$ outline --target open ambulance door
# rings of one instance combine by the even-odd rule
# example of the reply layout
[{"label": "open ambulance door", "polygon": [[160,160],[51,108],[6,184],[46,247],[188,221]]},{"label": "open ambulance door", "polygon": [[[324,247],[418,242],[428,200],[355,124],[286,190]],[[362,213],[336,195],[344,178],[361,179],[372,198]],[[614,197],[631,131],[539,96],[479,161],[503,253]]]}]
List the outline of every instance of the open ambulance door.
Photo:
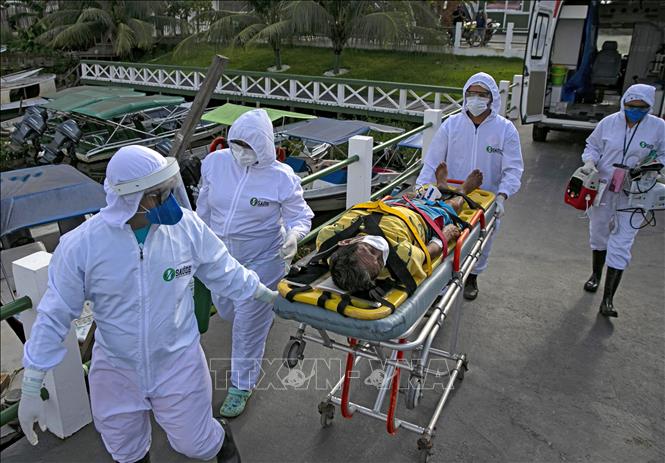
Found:
[{"label": "open ambulance door", "polygon": [[520,112],[523,123],[531,123],[541,121],[544,117],[544,107],[547,83],[547,78],[551,47],[554,33],[556,18],[561,7],[562,0],[542,0],[532,2],[527,44],[525,54],[522,85],[522,97],[520,105]]}]

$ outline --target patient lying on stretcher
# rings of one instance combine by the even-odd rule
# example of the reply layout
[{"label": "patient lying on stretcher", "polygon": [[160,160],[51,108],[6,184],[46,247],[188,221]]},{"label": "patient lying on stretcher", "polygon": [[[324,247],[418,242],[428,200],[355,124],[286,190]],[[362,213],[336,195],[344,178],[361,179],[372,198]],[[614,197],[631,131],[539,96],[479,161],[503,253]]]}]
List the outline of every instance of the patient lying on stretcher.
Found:
[{"label": "patient lying on stretcher", "polygon": [[[440,256],[448,241],[457,239],[460,235],[463,224],[456,214],[462,209],[465,199],[461,196],[453,196],[448,199],[424,199],[422,194],[416,194],[409,201],[402,199],[389,199],[376,205],[382,210],[378,214],[375,209],[350,209],[335,223],[323,228],[317,236],[317,251],[325,251],[337,247],[328,259],[331,276],[336,286],[350,293],[358,293],[376,288],[377,281],[392,280],[413,288],[426,278],[429,263]],[[483,176],[479,170],[473,170],[458,190],[466,196],[482,184]],[[447,182],[447,166],[443,162],[436,170],[437,186],[430,186],[430,192],[438,190],[445,191],[450,189]],[[437,226],[440,234],[432,227]]]}]

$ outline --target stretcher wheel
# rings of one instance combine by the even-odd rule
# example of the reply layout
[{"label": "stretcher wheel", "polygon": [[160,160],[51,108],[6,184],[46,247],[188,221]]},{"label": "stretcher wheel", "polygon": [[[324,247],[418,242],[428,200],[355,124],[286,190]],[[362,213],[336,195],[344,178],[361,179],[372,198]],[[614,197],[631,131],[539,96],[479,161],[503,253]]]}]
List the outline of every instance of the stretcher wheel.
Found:
[{"label": "stretcher wheel", "polygon": [[321,402],[318,406],[318,410],[320,414],[320,422],[322,427],[325,428],[329,427],[332,423],[334,416],[334,404],[327,402]]},{"label": "stretcher wheel", "polygon": [[457,378],[459,381],[463,381],[464,379],[465,373],[468,369],[468,361],[466,360],[464,360],[461,367],[458,371],[458,375]]},{"label": "stretcher wheel", "polygon": [[419,463],[425,463],[429,461],[429,457],[433,455],[433,445],[431,437],[426,437],[424,436],[418,439],[417,445],[419,450]]},{"label": "stretcher wheel", "polygon": [[291,369],[297,367],[298,361],[304,358],[303,354],[305,346],[305,342],[298,339],[292,339],[287,342],[283,355],[284,364],[287,368]]},{"label": "stretcher wheel", "polygon": [[407,409],[414,409],[418,406],[419,402],[423,395],[422,379],[417,377],[412,376],[409,380],[407,385],[406,398],[406,405]]}]

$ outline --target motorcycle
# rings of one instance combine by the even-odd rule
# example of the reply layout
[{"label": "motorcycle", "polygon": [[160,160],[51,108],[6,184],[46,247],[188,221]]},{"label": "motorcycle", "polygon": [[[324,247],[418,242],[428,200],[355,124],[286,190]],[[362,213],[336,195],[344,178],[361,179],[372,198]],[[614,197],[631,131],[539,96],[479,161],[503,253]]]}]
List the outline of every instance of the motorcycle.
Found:
[{"label": "motorcycle", "polygon": [[500,23],[496,23],[489,19],[488,18],[486,26],[484,29],[484,34],[482,38],[478,32],[475,21],[464,21],[463,27],[462,38],[467,42],[469,46],[474,47],[486,46],[486,45],[491,39],[495,33],[500,27]]}]

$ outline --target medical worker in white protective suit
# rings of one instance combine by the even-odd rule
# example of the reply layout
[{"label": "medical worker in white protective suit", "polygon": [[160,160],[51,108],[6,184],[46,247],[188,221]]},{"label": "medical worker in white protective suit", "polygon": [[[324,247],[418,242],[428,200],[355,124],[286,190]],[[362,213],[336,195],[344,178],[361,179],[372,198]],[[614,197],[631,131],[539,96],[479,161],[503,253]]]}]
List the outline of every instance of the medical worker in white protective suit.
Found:
[{"label": "medical worker in white protective suit", "polygon": [[655,100],[655,87],[643,84],[636,84],[627,89],[621,100],[621,111],[608,116],[601,120],[587,140],[582,157],[585,173],[598,172],[600,181],[607,185],[598,204],[588,210],[589,220],[590,246],[592,250],[592,274],[584,286],[585,291],[595,292],[600,284],[603,267],[607,263],[607,272],[600,314],[610,317],[618,317],[613,305],[613,297],[620,282],[623,271],[630,263],[632,246],[643,217],[639,215],[635,216],[628,208],[630,185],[628,181],[622,183],[620,178],[629,177],[625,169],[655,162],[665,163],[665,121],[651,114]]},{"label": "medical worker in white protective suit", "polygon": [[94,318],[97,325],[89,383],[94,424],[113,459],[119,463],[148,462],[151,439],[150,410],[166,433],[172,448],[190,458],[234,462],[240,459],[227,423],[220,424],[212,415],[212,381],[200,343],[190,283],[195,275],[210,288],[234,300],[257,298],[269,304],[277,295],[260,283],[257,275],[243,267],[229,253],[224,245],[196,214],[190,211],[175,158],[165,158],[147,147],[129,146],[119,149],[108,164],[105,185],[107,204],[98,214],[62,238],[49,266],[48,287],[37,309],[38,315],[24,351],[25,370],[19,412],[20,424],[32,444],[38,443],[33,427],[35,420],[43,424],[44,407],[39,392],[46,372],[57,366],[66,354],[62,342],[73,320],[80,315],[85,300],[92,300]]},{"label": "medical worker in white protective suit", "polygon": [[[211,153],[203,160],[201,186],[197,203],[197,212],[226,245],[230,253],[247,268],[254,270],[268,287],[274,289],[297,251],[297,241],[310,231],[313,213],[304,200],[299,178],[289,166],[276,160],[272,122],[264,110],[256,109],[243,114],[234,122],[229,131],[229,148]],[[233,301],[222,292],[212,289],[214,304],[222,318],[233,322],[231,385],[220,411],[221,416],[234,417],[241,414],[259,378],[266,340],[273,320],[272,305],[258,301]]]},{"label": "medical worker in white protective suit", "polygon": [[505,211],[505,200],[516,193],[520,189],[523,166],[519,135],[514,125],[508,120],[499,114],[501,101],[498,87],[494,79],[488,74],[481,72],[470,77],[464,86],[463,111],[448,118],[437,131],[425,156],[422,169],[416,183],[422,185],[429,183],[436,183],[435,170],[444,161],[448,168],[448,177],[454,179],[464,179],[475,169],[479,169],[483,174],[483,183],[480,188],[496,193],[496,229],[487,244],[474,269],[466,281],[463,295],[466,300],[474,300],[478,295],[477,275],[485,270],[494,237],[499,228],[500,220]]}]

